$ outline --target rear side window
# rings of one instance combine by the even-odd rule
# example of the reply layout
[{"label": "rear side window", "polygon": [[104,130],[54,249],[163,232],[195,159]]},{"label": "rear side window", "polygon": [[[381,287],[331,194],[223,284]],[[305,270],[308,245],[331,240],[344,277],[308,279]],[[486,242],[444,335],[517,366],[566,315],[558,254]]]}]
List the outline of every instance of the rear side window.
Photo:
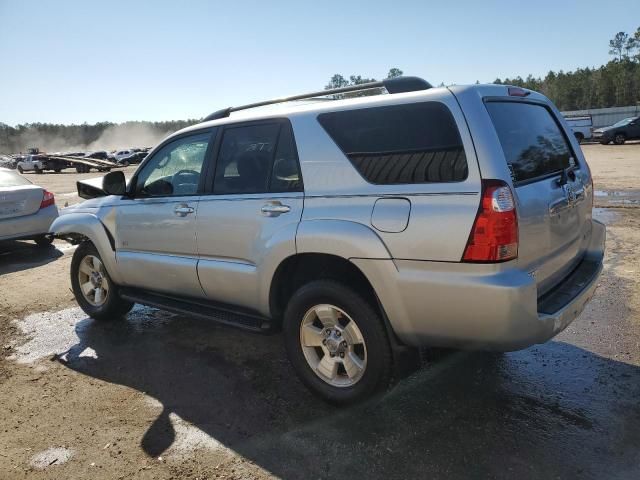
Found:
[{"label": "rear side window", "polygon": [[410,184],[440,182],[456,182],[466,180],[468,171],[466,158],[457,126],[449,110],[444,104],[437,102],[424,102],[414,104],[379,107],[321,114],[318,118],[319,122],[352,163],[358,171],[368,182],[376,184]]},{"label": "rear side window", "polygon": [[487,102],[486,106],[497,133],[514,182],[524,182],[551,175],[576,164],[575,159],[564,135],[548,109],[544,106],[519,102]]},{"label": "rear side window", "polygon": [[21,176],[13,172],[1,171],[0,169],[0,188],[5,187],[9,187],[29,185],[32,184],[28,180]]}]

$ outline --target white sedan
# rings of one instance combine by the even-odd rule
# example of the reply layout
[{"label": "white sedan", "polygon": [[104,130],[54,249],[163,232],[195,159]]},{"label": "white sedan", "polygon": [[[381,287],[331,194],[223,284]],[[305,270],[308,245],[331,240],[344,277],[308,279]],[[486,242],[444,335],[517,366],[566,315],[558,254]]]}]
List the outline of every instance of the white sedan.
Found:
[{"label": "white sedan", "polygon": [[31,239],[41,246],[51,245],[53,238],[50,234],[50,227],[53,221],[59,216],[53,193],[33,184],[28,180],[14,171],[0,168],[0,240]]}]

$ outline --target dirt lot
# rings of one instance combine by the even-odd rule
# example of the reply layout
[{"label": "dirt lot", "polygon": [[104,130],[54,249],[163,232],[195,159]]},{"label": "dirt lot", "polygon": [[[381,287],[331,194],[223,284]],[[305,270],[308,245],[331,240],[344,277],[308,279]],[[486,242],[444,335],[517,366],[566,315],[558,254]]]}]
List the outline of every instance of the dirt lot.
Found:
[{"label": "dirt lot", "polygon": [[[47,251],[25,242],[0,243],[0,478],[267,478],[273,476],[288,478],[640,478],[640,250],[640,143],[621,146],[585,145],[584,149],[596,179],[598,217],[608,224],[606,268],[596,295],[579,319],[550,343],[514,353],[495,355],[459,352],[443,355],[387,393],[366,404],[340,411],[318,401],[297,381],[287,362],[279,336],[258,336],[140,307],[124,322],[103,325],[88,319],[76,306],[69,288],[68,273],[72,248],[60,242]],[[74,202],[75,179],[96,175],[38,175],[37,182],[55,192],[59,203]]]}]

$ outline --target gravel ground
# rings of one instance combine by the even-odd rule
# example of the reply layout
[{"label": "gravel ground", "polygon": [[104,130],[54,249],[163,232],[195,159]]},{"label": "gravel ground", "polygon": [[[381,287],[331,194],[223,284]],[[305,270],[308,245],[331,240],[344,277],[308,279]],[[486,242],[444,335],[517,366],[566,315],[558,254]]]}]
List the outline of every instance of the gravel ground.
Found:
[{"label": "gravel ground", "polygon": [[[597,216],[608,224],[606,267],[596,295],[580,317],[552,342],[502,356],[460,352],[441,355],[387,393],[363,405],[339,411],[317,400],[298,382],[287,363],[280,336],[258,336],[138,306],[125,322],[103,325],[90,320],[75,306],[67,278],[73,248],[58,242],[43,251],[29,242],[5,242],[0,247],[0,478],[155,478],[348,478],[358,476],[373,478],[640,478],[640,250],[640,193],[640,143],[621,146],[587,145],[583,147],[595,176]],[[97,175],[69,173],[28,176],[56,193],[59,204],[74,203],[75,180]]]}]

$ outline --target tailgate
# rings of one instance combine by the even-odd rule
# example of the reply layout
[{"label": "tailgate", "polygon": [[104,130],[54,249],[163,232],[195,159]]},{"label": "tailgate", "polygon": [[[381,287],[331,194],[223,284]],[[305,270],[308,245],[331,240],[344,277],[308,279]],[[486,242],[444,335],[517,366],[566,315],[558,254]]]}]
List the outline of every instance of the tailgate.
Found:
[{"label": "tailgate", "polygon": [[575,152],[568,138],[568,134],[550,107],[541,102],[493,99],[485,104],[501,145],[513,182],[517,206],[519,229],[518,264],[535,278],[538,286],[538,295],[542,295],[569,274],[582,259],[591,238],[592,193],[590,172],[580,152]]}]

